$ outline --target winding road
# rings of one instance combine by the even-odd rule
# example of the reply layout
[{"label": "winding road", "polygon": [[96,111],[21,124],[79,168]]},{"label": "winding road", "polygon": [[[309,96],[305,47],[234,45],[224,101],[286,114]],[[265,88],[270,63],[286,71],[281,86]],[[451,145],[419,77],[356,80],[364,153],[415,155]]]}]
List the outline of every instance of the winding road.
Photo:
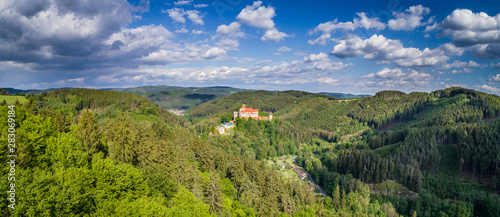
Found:
[{"label": "winding road", "polygon": [[[331,197],[324,191],[323,191],[321,187],[315,183],[313,179],[312,178],[309,173],[305,173],[307,174],[307,176],[312,184],[314,184],[314,185],[316,188],[317,189],[324,195],[328,197]],[[298,156],[294,155],[293,157],[293,161],[296,166],[300,166],[297,163],[295,159]]]}]

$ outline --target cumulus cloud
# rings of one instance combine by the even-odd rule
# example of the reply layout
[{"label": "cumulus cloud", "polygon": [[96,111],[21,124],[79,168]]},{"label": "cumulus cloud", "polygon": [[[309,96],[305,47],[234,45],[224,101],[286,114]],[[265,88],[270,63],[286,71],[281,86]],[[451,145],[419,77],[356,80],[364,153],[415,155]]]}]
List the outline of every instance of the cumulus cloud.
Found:
[{"label": "cumulus cloud", "polygon": [[80,77],[80,78],[69,79],[56,81],[55,83],[59,84],[60,85],[67,85],[76,83],[83,84],[85,79],[84,77]]},{"label": "cumulus cloud", "polygon": [[261,38],[262,41],[273,41],[278,42],[282,40],[284,40],[285,37],[291,37],[291,36],[283,32],[279,32],[276,28],[272,28],[274,29],[267,30],[263,36]]},{"label": "cumulus cloud", "polygon": [[459,46],[465,47],[470,46],[471,48],[471,54],[477,57],[487,59],[495,59],[500,58],[500,13],[494,16],[490,16],[483,12],[475,13],[467,9],[456,9],[442,21],[439,25],[441,31],[438,35],[438,37],[450,36],[453,41]]},{"label": "cumulus cloud", "polygon": [[169,9],[165,12],[167,12],[169,17],[171,18],[176,22],[185,23],[186,21],[185,17],[186,13],[183,8],[171,8],[173,9]]},{"label": "cumulus cloud", "polygon": [[279,48],[278,51],[281,52],[287,52],[292,51],[292,49],[285,46],[283,46]]},{"label": "cumulus cloud", "polygon": [[[306,63],[301,60],[297,60],[289,62],[283,62],[278,65],[268,65],[273,61],[267,60],[261,61],[250,67],[225,67],[227,66],[215,67],[211,66],[202,68],[178,68],[168,69],[164,67],[150,66],[143,66],[134,69],[132,68],[120,70],[120,73],[113,73],[106,75],[102,75],[94,79],[95,82],[101,85],[125,84],[129,85],[146,84],[160,84],[174,80],[190,84],[194,81],[203,83],[222,84],[235,81],[247,83],[245,84],[275,85],[306,84],[304,83],[336,85],[339,80],[328,77],[333,72],[331,68],[325,69],[314,67],[314,63],[328,61],[324,59]],[[220,54],[224,55],[220,48],[213,48],[205,52],[204,57],[212,57]],[[331,62],[332,65],[337,65],[336,69],[345,68],[352,64],[344,64],[340,62]],[[326,54],[317,54],[321,56]]]},{"label": "cumulus cloud", "polygon": [[311,45],[326,45],[326,41],[331,38],[331,34],[329,33],[324,33],[326,34],[322,34],[321,36],[314,40],[308,40],[308,43]]},{"label": "cumulus cloud", "polygon": [[187,33],[190,31],[186,30],[188,29],[182,28],[174,31],[176,32],[174,33]]},{"label": "cumulus cloud", "polygon": [[[0,15],[0,57],[1,61],[14,61],[22,63],[34,63],[35,68],[85,68],[87,63],[75,64],[107,48],[102,43],[113,33],[119,31],[121,27],[131,22],[133,18],[134,7],[125,1],[118,2],[106,0],[101,1],[93,0],[78,3],[54,1],[21,1],[7,0],[1,2]],[[99,64],[98,60],[90,64]]]},{"label": "cumulus cloud", "polygon": [[500,88],[484,84],[482,85],[476,85],[475,88],[482,89],[482,90],[498,94],[500,93]]},{"label": "cumulus cloud", "polygon": [[192,30],[192,33],[196,35],[206,34],[208,33],[201,30]]},{"label": "cumulus cloud", "polygon": [[482,44],[471,47],[470,51],[472,55],[479,58],[488,59],[499,59],[500,57],[500,43],[493,43],[489,44]]},{"label": "cumulus cloud", "polygon": [[276,16],[275,11],[273,7],[269,7],[261,6],[262,2],[260,1],[255,1],[252,6],[247,6],[237,15],[237,19],[242,23],[251,26],[262,29],[270,29],[274,28],[275,24],[272,19],[272,18]]},{"label": "cumulus cloud", "polygon": [[223,49],[217,47],[213,47],[205,52],[202,56],[203,58],[208,59],[213,59],[217,57],[224,56],[226,55],[226,51]]},{"label": "cumulus cloud", "polygon": [[[388,21],[388,25],[389,29],[394,30],[412,30],[418,27],[423,26],[427,24],[427,22],[422,22],[423,18],[423,16],[427,15],[430,13],[430,9],[421,5],[416,5],[418,6],[412,6],[408,9],[401,13],[393,12],[393,16],[396,18]],[[432,22],[432,18],[428,21],[428,22]]]},{"label": "cumulus cloud", "polygon": [[498,74],[494,76],[489,79],[489,81],[494,82],[500,82],[500,74]]},{"label": "cumulus cloud", "polygon": [[292,37],[286,33],[278,31],[272,18],[276,16],[275,9],[269,5],[268,7],[262,6],[262,1],[255,1],[251,6],[247,6],[237,15],[237,19],[238,19],[240,23],[244,24],[261,29],[265,30],[265,34],[261,38],[262,41],[273,41],[278,42],[282,40],[286,37]]},{"label": "cumulus cloud", "polygon": [[406,86],[406,88],[411,87],[420,86],[429,84],[432,77],[430,74],[419,72],[415,70],[409,69],[405,71],[400,68],[391,69],[385,68],[375,73],[371,73],[360,78],[364,79],[368,79],[364,81],[369,86],[375,87],[392,88]]},{"label": "cumulus cloud", "polygon": [[215,44],[219,47],[223,49],[228,51],[233,50],[237,50],[239,46],[239,42],[238,41],[234,39],[225,38],[220,40]]},{"label": "cumulus cloud", "polygon": [[176,6],[191,5],[191,2],[193,2],[193,0],[182,0],[178,1],[175,1],[174,4]]},{"label": "cumulus cloud", "polygon": [[354,19],[351,23],[351,21],[345,22],[338,22],[337,19],[327,22],[319,24],[318,26],[311,30],[310,30],[309,34],[313,34],[319,32],[326,33],[330,33],[333,31],[340,30],[349,31],[353,31],[357,28],[371,29],[382,30],[386,28],[385,24],[380,22],[377,17],[368,18],[365,13],[361,12],[362,13],[357,13],[358,17]]},{"label": "cumulus cloud", "polygon": [[310,54],[310,55],[303,58],[303,62],[306,63],[312,63],[312,67],[317,70],[322,71],[336,71],[347,68],[348,67],[352,65],[351,63],[347,64],[345,64],[341,62],[331,62],[331,61],[327,54],[323,52],[318,53],[320,54]]},{"label": "cumulus cloud", "polygon": [[358,18],[354,18],[352,22],[351,21],[345,22],[338,22],[337,18],[335,20],[319,24],[318,26],[308,32],[311,35],[319,32],[323,33],[317,39],[313,40],[309,40],[308,43],[312,45],[325,45],[327,40],[331,38],[331,33],[338,30],[347,31],[353,31],[357,28],[369,29],[382,30],[386,28],[386,24],[379,21],[377,17],[368,18],[364,12],[357,13]]},{"label": "cumulus cloud", "polygon": [[450,64],[446,64],[441,67],[441,70],[448,70],[452,68],[457,68],[474,67],[478,67],[482,66],[478,63],[474,61],[464,62],[456,60],[454,62]]},{"label": "cumulus cloud", "polygon": [[399,40],[394,40],[388,39],[382,35],[376,35],[376,34],[367,39],[362,39],[357,36],[350,36],[337,40],[338,44],[333,49],[330,54],[340,58],[356,57],[359,56],[364,55],[364,59],[374,60],[378,60],[384,63],[391,62],[401,67],[420,67],[433,66],[448,61],[453,54],[459,56],[463,53],[463,49],[458,48],[451,44],[445,44],[435,49],[426,48],[423,50],[411,47],[406,48]]},{"label": "cumulus cloud", "polygon": [[194,4],[193,6],[196,8],[204,8],[210,6],[207,4]]},{"label": "cumulus cloud", "polygon": [[129,29],[125,28],[118,32],[111,35],[104,43],[112,49],[106,53],[106,58],[110,58],[116,61],[139,58],[158,49],[160,47],[173,44],[170,40],[173,36],[173,34],[162,26],[148,25],[150,26],[143,26],[133,29]]},{"label": "cumulus cloud", "polygon": [[495,69],[500,69],[500,62],[495,64],[493,63],[491,63],[492,67],[497,68]]},{"label": "cumulus cloud", "polygon": [[202,16],[203,17],[199,11],[195,10],[190,10],[186,11],[188,17],[192,22],[200,25],[204,25],[204,21],[202,20]]},{"label": "cumulus cloud", "polygon": [[165,11],[169,14],[167,15],[175,21],[173,22],[185,23],[186,21],[186,17],[194,23],[200,25],[204,25],[203,17],[200,12],[201,11],[193,10],[187,10],[187,11],[181,8],[172,8]]},{"label": "cumulus cloud", "polygon": [[303,58],[303,61],[306,62],[312,62],[321,61],[329,59],[327,54],[323,52],[318,53],[320,54],[310,54],[310,55]]},{"label": "cumulus cloud", "polygon": [[240,31],[241,24],[237,22],[233,22],[229,25],[223,25],[225,24],[218,26],[218,27],[216,31],[217,34],[226,35],[231,35],[237,37],[243,37],[244,33]]}]

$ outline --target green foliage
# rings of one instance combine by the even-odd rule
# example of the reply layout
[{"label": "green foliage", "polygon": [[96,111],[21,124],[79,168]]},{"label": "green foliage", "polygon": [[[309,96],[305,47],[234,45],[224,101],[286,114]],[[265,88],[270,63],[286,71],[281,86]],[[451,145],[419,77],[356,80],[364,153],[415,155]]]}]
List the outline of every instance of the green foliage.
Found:
[{"label": "green foliage", "polygon": [[[297,91],[275,92],[258,91],[238,93],[196,106],[188,112],[196,121],[192,125],[139,96],[111,91],[79,89],[60,90],[30,95],[24,105],[18,104],[16,108],[16,137],[18,152],[16,175],[16,191],[19,199],[15,210],[8,210],[6,198],[0,199],[2,215],[23,216],[306,216],[411,216],[500,216],[500,200],[492,191],[500,189],[499,168],[500,114],[498,97],[465,89],[453,88],[427,94],[384,91],[373,97],[345,100]],[[305,183],[287,180],[265,161],[285,154],[296,155],[295,159],[331,197],[318,200],[313,192],[309,191]],[[238,119],[230,134],[209,136],[210,129],[229,118],[244,103],[265,112],[273,112],[273,121]],[[372,194],[366,183],[382,183],[394,183],[403,194],[384,193],[374,185]],[[7,144],[7,117],[0,115],[0,142]],[[8,181],[1,180],[0,190],[7,191]],[[0,160],[6,161],[6,149],[0,149]],[[1,175],[7,177],[8,169],[1,167]],[[6,114],[8,109],[4,104],[0,109],[0,113]]]}]

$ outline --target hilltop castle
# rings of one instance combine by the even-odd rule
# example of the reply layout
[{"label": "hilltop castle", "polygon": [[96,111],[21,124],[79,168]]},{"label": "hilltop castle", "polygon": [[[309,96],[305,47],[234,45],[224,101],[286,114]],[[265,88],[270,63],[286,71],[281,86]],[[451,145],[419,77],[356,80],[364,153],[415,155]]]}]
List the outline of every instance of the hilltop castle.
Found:
[{"label": "hilltop castle", "polygon": [[248,108],[246,108],[244,104],[243,104],[239,111],[234,111],[234,121],[237,117],[241,118],[245,118],[247,119],[251,117],[252,119],[263,120],[272,120],[272,113],[270,113],[268,117],[264,117],[257,115],[259,114],[258,109]]}]

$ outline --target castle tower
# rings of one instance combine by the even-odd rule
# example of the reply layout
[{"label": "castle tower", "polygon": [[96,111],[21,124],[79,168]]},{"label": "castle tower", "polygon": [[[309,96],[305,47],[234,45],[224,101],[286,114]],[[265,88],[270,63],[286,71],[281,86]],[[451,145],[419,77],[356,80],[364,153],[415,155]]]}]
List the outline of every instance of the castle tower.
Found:
[{"label": "castle tower", "polygon": [[234,117],[233,120],[236,121],[236,119],[238,116],[238,111],[234,111],[233,114]]}]

